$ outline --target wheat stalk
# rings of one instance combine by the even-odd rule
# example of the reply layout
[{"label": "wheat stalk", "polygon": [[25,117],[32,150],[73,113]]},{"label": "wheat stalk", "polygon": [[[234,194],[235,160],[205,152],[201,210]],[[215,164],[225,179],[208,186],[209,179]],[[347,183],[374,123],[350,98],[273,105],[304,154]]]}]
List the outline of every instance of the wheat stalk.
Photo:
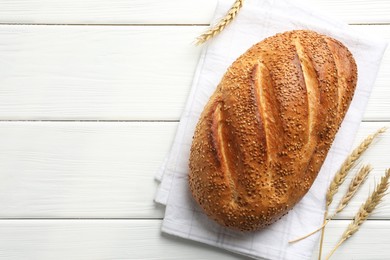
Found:
[{"label": "wheat stalk", "polygon": [[[381,134],[385,132],[387,129],[385,126],[374,133],[370,135],[363,140],[358,147],[353,150],[352,152],[346,159],[343,163],[340,168],[336,173],[330,185],[326,194],[326,204],[324,216],[323,226],[326,225],[326,221],[328,214],[329,207],[333,200],[334,195],[338,192],[338,188],[342,185],[350,169],[354,166],[356,162],[360,157],[368,148],[376,137]],[[322,252],[322,248],[324,236],[324,228],[322,228],[320,243],[319,254],[319,260],[321,259]]]},{"label": "wheat stalk", "polygon": [[370,165],[364,165],[354,177],[351,181],[347,191],[346,193],[340,201],[340,202],[335,212],[332,216],[333,217],[337,214],[341,212],[348,204],[349,202],[356,193],[367,178],[368,174],[371,172],[372,168]]},{"label": "wheat stalk", "polygon": [[244,0],[236,0],[232,7],[229,10],[225,16],[214,26],[204,33],[198,37],[196,41],[196,45],[199,45],[203,43],[212,38],[218,34],[223,31],[226,26],[231,23],[236,16],[240,9],[242,8]]},{"label": "wheat stalk", "polygon": [[387,169],[384,176],[383,175],[380,182],[375,189],[368,198],[364,204],[363,203],[353,220],[349,225],[343,234],[341,238],[337,244],[333,249],[327,256],[326,259],[329,259],[333,254],[340,246],[344,242],[348,239],[359,230],[360,227],[364,222],[372,213],[377,206],[382,200],[382,199],[386,194],[386,192],[389,186],[390,173],[390,169]]},{"label": "wheat stalk", "polygon": [[351,181],[349,185],[349,187],[346,193],[340,201],[340,202],[335,212],[335,213],[324,222],[322,226],[308,234],[302,237],[289,241],[289,243],[292,243],[297,242],[306,238],[316,233],[325,227],[329,222],[332,219],[345,208],[356,193],[365,181],[366,180],[368,175],[372,169],[370,165],[364,165],[358,172]]},{"label": "wheat stalk", "polygon": [[350,169],[354,166],[356,162],[360,157],[368,148],[376,137],[386,131],[386,128],[382,128],[365,138],[359,146],[353,150],[351,154],[345,160],[338,171],[335,175],[328,189],[326,196],[326,208],[328,209],[333,200],[334,195],[338,192],[338,189],[344,181]]}]

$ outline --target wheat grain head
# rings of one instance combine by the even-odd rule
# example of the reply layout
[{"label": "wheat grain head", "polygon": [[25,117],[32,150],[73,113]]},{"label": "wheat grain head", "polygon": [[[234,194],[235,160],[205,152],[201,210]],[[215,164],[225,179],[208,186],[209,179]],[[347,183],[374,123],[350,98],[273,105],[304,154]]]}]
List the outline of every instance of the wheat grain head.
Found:
[{"label": "wheat grain head", "polygon": [[229,10],[225,16],[214,26],[208,30],[198,37],[195,44],[199,45],[207,41],[215,36],[224,30],[227,25],[232,22],[241,8],[242,8],[244,0],[236,0],[232,7]]},{"label": "wheat grain head", "polygon": [[325,259],[329,259],[341,244],[343,243],[359,230],[361,225],[365,222],[382,200],[384,196],[385,196],[389,186],[390,173],[390,169],[387,169],[384,176],[383,175],[380,182],[375,189],[367,199],[362,205],[356,214],[353,220],[344,232],[338,243],[328,255]]}]

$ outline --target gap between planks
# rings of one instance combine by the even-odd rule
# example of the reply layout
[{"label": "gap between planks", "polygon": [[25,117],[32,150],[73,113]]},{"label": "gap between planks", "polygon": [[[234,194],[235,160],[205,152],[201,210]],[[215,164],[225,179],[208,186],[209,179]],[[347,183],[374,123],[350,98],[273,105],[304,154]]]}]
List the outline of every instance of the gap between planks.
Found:
[{"label": "gap between planks", "polygon": [[[113,26],[117,27],[124,26],[148,27],[159,26],[163,27],[164,26],[182,26],[207,27],[211,25],[209,24],[173,24],[169,23],[165,24],[164,23],[158,24],[131,24],[133,23],[125,24],[127,23],[121,24],[115,24],[105,23],[99,24],[77,23],[1,23],[0,21],[0,26],[14,25],[27,26],[92,26],[96,27],[103,26]],[[374,25],[383,26],[390,25],[390,23],[386,22],[382,23],[349,23],[347,24],[355,26]]]},{"label": "gap between planks", "polygon": [[[75,123],[80,122],[85,123],[83,122],[90,123],[96,123],[100,122],[105,123],[111,123],[109,122],[116,123],[169,123],[179,123],[180,119],[175,119],[169,120],[171,119],[164,120],[154,119],[156,120],[151,119],[145,120],[108,120],[110,119],[95,120],[91,119],[91,120],[87,119],[83,120],[61,119],[56,120],[56,119],[41,120],[27,119],[25,120],[21,119],[11,120],[13,119],[5,120],[1,120],[0,118],[0,123],[15,122],[32,122],[36,123],[43,122],[48,123],[46,122],[51,122],[55,123],[60,122],[66,122]],[[382,120],[368,119],[364,119],[360,122],[386,123],[390,122],[390,118],[388,119]]]},{"label": "gap between planks", "polygon": [[[62,221],[65,220],[78,220],[87,221],[92,220],[90,221],[97,220],[95,221],[106,220],[108,221],[113,220],[130,220],[128,221],[135,220],[133,221],[143,220],[148,221],[148,220],[152,221],[159,220],[163,220],[163,218],[142,218],[138,217],[130,218],[117,217],[119,218],[114,217],[108,218],[100,217],[102,218],[97,217],[91,218],[84,218],[82,217],[78,218],[74,217],[62,218],[53,218],[41,217],[43,218],[37,217],[33,218],[29,217],[17,217],[11,218],[13,217],[1,218],[0,216],[0,221],[13,220],[29,220],[27,221],[33,220],[31,221],[38,220]],[[387,220],[385,219],[375,219],[380,221]],[[370,220],[374,220],[374,219],[370,219]],[[344,220],[346,219],[341,219]]]},{"label": "gap between planks", "polygon": [[61,122],[66,122],[75,123],[82,122],[82,123],[86,122],[95,123],[101,122],[107,123],[105,122],[111,123],[109,122],[116,123],[122,123],[120,122],[127,123],[160,123],[158,122],[165,123],[177,123],[181,121],[179,120],[174,120],[176,119],[168,120],[170,119],[164,120],[157,120],[159,119],[153,120],[154,119],[148,120],[111,120],[107,119],[99,120],[92,120],[87,119],[83,120],[60,119],[56,120],[56,119],[43,120],[25,119],[27,120],[19,119],[14,120],[10,119],[11,120],[0,120],[0,123],[15,122],[33,122],[37,123],[42,122],[46,123],[47,122],[54,122],[52,123]]},{"label": "gap between planks", "polygon": [[[148,27],[159,26],[163,27],[164,26],[189,26],[187,27],[196,26],[194,27],[199,26],[203,27],[210,26],[210,24],[168,24],[170,23],[164,24],[165,23],[157,24],[130,24],[132,23],[126,24],[112,24],[106,23],[98,24],[78,23],[1,23],[0,21],[0,26],[14,25],[27,26],[92,26],[96,27],[103,26],[113,26],[117,27],[124,26]],[[365,24],[368,25],[373,25],[371,24]]]},{"label": "gap between planks", "polygon": [[[38,221],[44,220],[57,221],[72,220],[91,221],[95,221],[93,220],[100,221],[105,220],[109,221],[116,220],[137,221],[141,220],[146,221],[153,221],[158,220],[162,221],[164,219],[162,218],[122,218],[118,217],[118,218],[113,217],[109,218],[98,218],[100,217],[92,218],[71,218],[73,217],[65,218],[38,218],[40,217],[32,218],[17,217],[13,218],[8,217],[6,218],[0,218],[0,223],[1,221],[14,220],[19,220],[23,221],[24,220],[33,221],[37,220]],[[331,220],[332,222],[347,221],[354,219],[352,218],[332,218]],[[390,219],[386,218],[377,218],[375,219],[368,219],[365,221],[369,221],[373,222],[378,221],[378,222],[383,221],[390,221]]]}]

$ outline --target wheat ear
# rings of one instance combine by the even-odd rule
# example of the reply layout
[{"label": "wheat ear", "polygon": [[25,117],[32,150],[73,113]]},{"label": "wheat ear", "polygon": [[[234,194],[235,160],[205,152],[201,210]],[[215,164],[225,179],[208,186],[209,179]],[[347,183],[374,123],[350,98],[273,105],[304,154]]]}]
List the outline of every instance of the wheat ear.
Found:
[{"label": "wheat ear", "polygon": [[387,169],[384,176],[382,177],[380,182],[375,189],[371,194],[366,201],[360,208],[353,220],[349,225],[343,234],[341,238],[337,244],[333,249],[327,256],[326,259],[329,259],[333,254],[340,246],[344,242],[348,239],[359,230],[360,227],[364,222],[372,213],[377,206],[382,200],[383,197],[385,196],[389,186],[390,173],[390,169]]},{"label": "wheat ear", "polygon": [[204,33],[198,37],[196,41],[196,45],[199,45],[203,43],[212,38],[218,34],[223,31],[226,26],[233,21],[240,9],[242,8],[244,0],[236,0],[232,7],[229,10],[225,16],[214,26]]},{"label": "wheat ear", "polygon": [[340,202],[335,212],[332,216],[333,217],[337,214],[341,212],[348,204],[352,198],[356,193],[365,181],[367,179],[368,175],[372,170],[372,167],[369,165],[364,165],[359,171],[350,182],[348,189],[346,193],[340,201]]},{"label": "wheat ear", "polygon": [[338,192],[338,189],[344,181],[349,171],[355,164],[360,157],[369,147],[375,138],[386,131],[386,128],[382,128],[365,138],[359,146],[353,150],[351,154],[345,160],[336,174],[329,187],[326,196],[326,205],[327,209],[328,209],[333,200],[334,195]]},{"label": "wheat ear", "polygon": [[346,193],[340,201],[340,202],[334,214],[325,221],[322,226],[308,234],[302,237],[289,241],[289,243],[292,243],[297,242],[306,238],[316,233],[326,226],[329,222],[332,219],[345,208],[356,193],[365,181],[366,180],[368,175],[372,169],[370,165],[364,165],[359,171],[350,182],[349,187]]},{"label": "wheat ear", "polygon": [[[387,129],[385,126],[374,133],[365,138],[360,144],[357,148],[355,148],[342,164],[340,168],[335,175],[330,185],[326,194],[326,205],[325,209],[323,225],[325,225],[328,214],[329,207],[333,200],[334,195],[337,193],[338,189],[344,181],[350,169],[354,166],[356,162],[360,157],[368,148],[376,137],[381,134],[385,132]],[[323,240],[324,238],[324,228],[322,228],[319,251],[319,255],[318,259],[321,260]]]}]

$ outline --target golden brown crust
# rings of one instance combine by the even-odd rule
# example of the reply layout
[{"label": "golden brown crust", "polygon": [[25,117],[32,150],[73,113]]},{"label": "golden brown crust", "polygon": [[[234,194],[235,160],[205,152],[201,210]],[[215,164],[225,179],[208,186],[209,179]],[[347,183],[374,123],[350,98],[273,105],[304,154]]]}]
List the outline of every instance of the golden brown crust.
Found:
[{"label": "golden brown crust", "polygon": [[308,191],[319,171],[352,99],[357,79],[357,69],[354,59],[346,47],[336,40],[314,32],[301,30],[288,32],[270,37],[255,45],[235,61],[228,70],[203,111],[195,131],[190,157],[189,185],[194,198],[210,217],[225,226],[240,230],[256,230],[274,222],[289,211]]}]

